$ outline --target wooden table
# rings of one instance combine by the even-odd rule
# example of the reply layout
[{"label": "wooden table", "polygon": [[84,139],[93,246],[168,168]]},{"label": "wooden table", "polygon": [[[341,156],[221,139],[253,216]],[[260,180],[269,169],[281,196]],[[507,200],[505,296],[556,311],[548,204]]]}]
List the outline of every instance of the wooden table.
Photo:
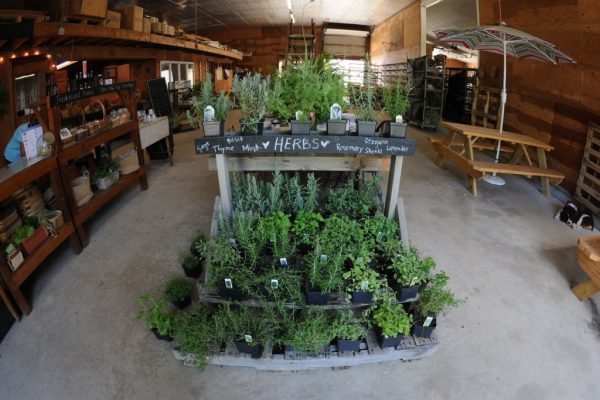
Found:
[{"label": "wooden table", "polygon": [[589,277],[590,279],[577,285],[571,289],[572,291],[580,301],[587,299],[599,291],[600,291],[600,236],[590,236],[579,238],[577,250],[578,250],[578,259],[581,267]]},{"label": "wooden table", "polygon": [[[477,197],[477,180],[488,174],[494,173],[520,175],[528,177],[537,176],[541,178],[542,191],[546,197],[550,194],[549,182],[559,183],[565,178],[561,172],[547,168],[546,152],[553,150],[552,146],[526,135],[505,131],[501,135],[498,130],[475,126],[456,123],[442,122],[443,126],[448,130],[449,134],[445,139],[429,138],[439,156],[436,163],[440,167],[446,159],[456,164],[468,177],[472,194]],[[513,153],[509,163],[480,161],[475,159],[474,149],[482,149],[495,150],[499,139],[502,143],[501,152],[506,153]],[[537,166],[534,165],[528,151],[529,146],[534,148],[537,154]],[[524,159],[527,165],[519,164]],[[514,147],[505,146],[511,143]]]}]

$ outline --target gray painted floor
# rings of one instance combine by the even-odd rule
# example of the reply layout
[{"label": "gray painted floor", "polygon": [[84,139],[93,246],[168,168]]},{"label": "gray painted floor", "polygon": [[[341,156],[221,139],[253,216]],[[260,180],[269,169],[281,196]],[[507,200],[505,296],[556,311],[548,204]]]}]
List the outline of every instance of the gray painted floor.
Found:
[{"label": "gray painted floor", "polygon": [[406,159],[401,191],[405,199],[411,240],[427,255],[432,256],[451,277],[451,287],[468,302],[441,320],[438,330],[441,343],[433,357],[408,363],[399,362],[341,370],[325,370],[290,373],[257,372],[250,369],[209,367],[202,375],[174,360],[166,343],[157,341],[134,315],[139,294],[160,284],[164,279],[180,271],[175,258],[199,228],[207,232],[217,186],[215,173],[207,171],[207,159],[193,154],[192,133],[177,135],[175,165],[152,162],[148,172],[150,189],[146,192],[133,188],[96,216],[91,227],[91,244],[77,257],[66,246],[56,253],[31,284],[33,312],[14,326],[0,347],[0,399],[293,399],[419,398],[424,399],[600,399],[600,319],[592,301],[580,303],[569,291],[570,284],[584,279],[576,260],[576,237],[589,233],[576,232],[551,217],[561,203],[543,197],[536,187],[524,179],[508,177],[506,187],[494,187],[480,183],[480,198],[473,198],[465,188],[465,179],[453,169],[440,169],[432,163],[433,154],[424,134],[412,130],[409,135],[418,139],[417,156]]}]

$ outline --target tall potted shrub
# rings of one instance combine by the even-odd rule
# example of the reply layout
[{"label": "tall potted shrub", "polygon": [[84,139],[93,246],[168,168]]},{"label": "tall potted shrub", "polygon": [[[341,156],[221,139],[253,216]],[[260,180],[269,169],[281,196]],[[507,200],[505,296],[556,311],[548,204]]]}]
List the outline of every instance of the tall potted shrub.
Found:
[{"label": "tall potted shrub", "polygon": [[233,85],[233,92],[236,97],[241,109],[242,117],[240,121],[242,133],[249,134],[262,134],[264,123],[264,117],[266,113],[270,92],[269,88],[270,84],[270,76],[264,78],[258,73],[254,73],[241,78],[235,74]]},{"label": "tall potted shrub", "polygon": [[[203,127],[205,136],[224,136],[224,124],[231,107],[229,96],[222,90],[217,97],[214,94],[214,86],[211,74],[209,73],[197,89],[195,94],[192,98],[192,108],[186,112],[187,118],[194,129],[198,129],[201,125]],[[205,113],[208,106],[212,107],[213,112]]]},{"label": "tall potted shrub", "polygon": [[384,110],[387,111],[392,119],[390,126],[390,136],[404,138],[406,135],[407,124],[404,117],[409,106],[409,101],[408,97],[410,93],[410,89],[404,86],[400,77],[399,77],[394,85],[388,85],[383,88],[383,96]]}]

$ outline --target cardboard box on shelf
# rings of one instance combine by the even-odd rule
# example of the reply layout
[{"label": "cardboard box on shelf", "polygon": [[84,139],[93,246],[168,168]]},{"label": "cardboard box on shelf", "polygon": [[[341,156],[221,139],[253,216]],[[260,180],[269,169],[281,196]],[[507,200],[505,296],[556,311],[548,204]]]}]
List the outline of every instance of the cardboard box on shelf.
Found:
[{"label": "cardboard box on shelf", "polygon": [[163,24],[160,22],[153,22],[151,25],[151,32],[153,33],[162,34],[164,33],[163,28]]},{"label": "cardboard box on shelf", "polygon": [[106,18],[107,10],[107,6],[108,0],[71,0],[68,15],[97,18]]},{"label": "cardboard box on shelf", "polygon": [[107,10],[106,17],[103,23],[104,26],[112,28],[120,28],[121,26],[121,13],[117,11]]},{"label": "cardboard box on shelf", "polygon": [[152,25],[151,18],[149,18],[145,17],[143,20],[143,32],[146,33],[151,33],[151,27]]},{"label": "cardboard box on shelf", "polygon": [[144,18],[143,13],[143,8],[138,6],[131,6],[121,10],[121,28],[125,29],[129,29],[140,32],[143,32],[143,22]]}]

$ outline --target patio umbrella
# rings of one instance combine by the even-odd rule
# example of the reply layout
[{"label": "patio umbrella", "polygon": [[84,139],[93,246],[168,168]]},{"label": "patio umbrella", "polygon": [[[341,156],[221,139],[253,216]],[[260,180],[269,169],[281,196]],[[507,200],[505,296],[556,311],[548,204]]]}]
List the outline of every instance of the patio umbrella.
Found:
[{"label": "patio umbrella", "polygon": [[[519,30],[501,24],[458,30],[441,30],[435,31],[436,37],[439,42],[457,45],[473,50],[487,51],[503,55],[503,85],[501,95],[501,104],[499,128],[500,135],[503,131],[504,117],[507,98],[506,84],[507,54],[517,58],[537,60],[555,64],[570,63],[576,63],[573,59],[555,48],[553,44]],[[504,180],[495,174],[484,177],[487,182],[498,185],[504,185]],[[496,152],[495,162],[498,163],[501,144],[499,139]]]}]

